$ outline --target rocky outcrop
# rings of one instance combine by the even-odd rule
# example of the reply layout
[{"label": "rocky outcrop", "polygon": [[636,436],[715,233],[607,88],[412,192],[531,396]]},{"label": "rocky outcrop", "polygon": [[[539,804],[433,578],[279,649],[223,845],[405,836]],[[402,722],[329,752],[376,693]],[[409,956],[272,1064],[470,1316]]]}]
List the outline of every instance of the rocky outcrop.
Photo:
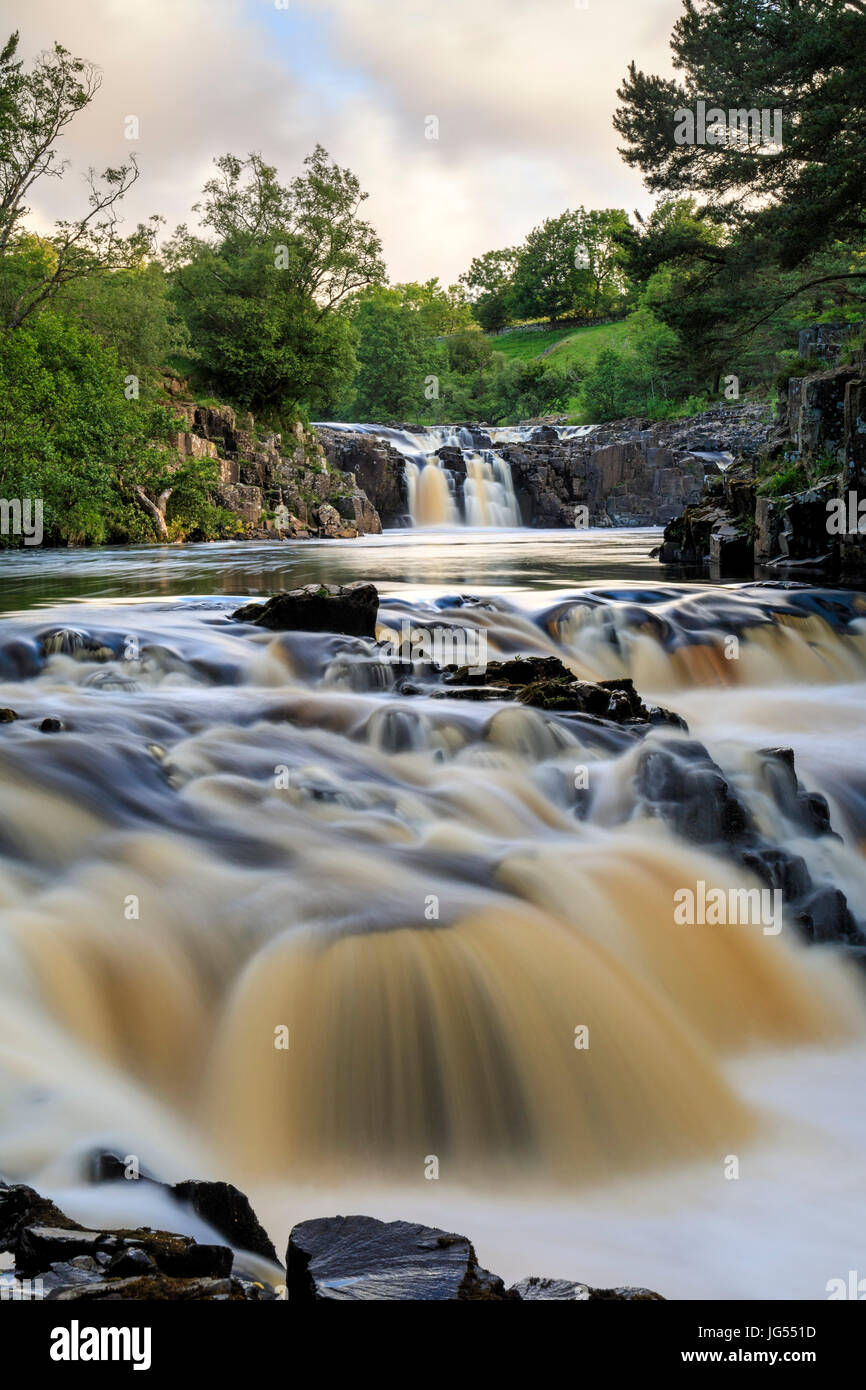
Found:
[{"label": "rocky outcrop", "polygon": [[[713,849],[750,871],[768,888],[781,891],[786,914],[810,942],[830,942],[862,950],[866,936],[852,914],[844,894],[834,886],[814,883],[804,858],[782,845],[774,844],[761,833],[747,807],[703,745],[697,742],[681,741],[644,747],[641,754],[636,779],[639,812],[661,818],[680,839]],[[797,778],[793,750],[778,748],[761,750],[760,788],[798,835],[814,839],[833,835],[828,804],[822,795],[806,791]]]},{"label": "rocky outcrop", "polygon": [[375,637],[379,595],[374,585],[360,581],[344,586],[312,585],[275,595],[263,603],[250,603],[235,611],[232,617],[237,621],[250,623],[275,631],[326,632],[362,637]]},{"label": "rocky outcrop", "polygon": [[515,657],[507,660],[487,663],[483,670],[468,667],[450,668],[444,676],[444,690],[433,692],[434,697],[479,700],[516,699],[519,703],[543,710],[566,714],[579,714],[622,725],[672,724],[685,729],[685,722],[669,711],[644,705],[630,677],[596,682],[578,679],[557,657]]},{"label": "rocky outcrop", "polygon": [[147,1228],[99,1230],[84,1228],[28,1186],[0,1184],[0,1250],[13,1255],[14,1267],[10,1276],[12,1297],[16,1297],[16,1288],[29,1290],[27,1295],[59,1301],[118,1299],[188,1299],[253,1301],[277,1295],[236,1266],[236,1256],[228,1245],[201,1243],[187,1236]]},{"label": "rocky outcrop", "polygon": [[[701,498],[667,526],[658,558],[667,565],[710,566],[722,577],[753,577],[756,566],[861,579],[866,570],[866,379],[862,360],[827,371],[789,380],[776,429],[769,437],[757,469],[753,457],[727,472],[722,482],[708,477]],[[781,493],[775,479],[791,479],[791,489]]]},{"label": "rocky outcrop", "polygon": [[[287,1297],[294,1303],[333,1301],[519,1301],[531,1300],[594,1301],[614,1299],[622,1301],[662,1300],[662,1295],[640,1288],[593,1289],[586,1284],[531,1276],[506,1289],[503,1279],[480,1267],[472,1243],[463,1235],[404,1221],[384,1222],[368,1216],[339,1216],[305,1221],[294,1227],[289,1237],[285,1281],[275,1258],[270,1279],[246,1269],[243,1255],[226,1246],[200,1243],[189,1237],[147,1228],[128,1230],[85,1229],[28,1186],[0,1184],[0,1248],[14,1257],[13,1269],[0,1274],[4,1298],[61,1301],[145,1300],[208,1301],[269,1301]],[[232,1195],[228,1210],[219,1197],[216,1212],[228,1221],[232,1210],[243,1210],[245,1224],[261,1230],[245,1196],[227,1184],[190,1182],[176,1186],[198,1194],[205,1219],[213,1217],[213,1188]],[[266,1238],[269,1259],[274,1250]]]},{"label": "rocky outcrop", "polygon": [[297,421],[290,436],[255,430],[252,417],[245,417],[246,426],[239,426],[234,410],[227,406],[201,406],[192,402],[173,399],[172,412],[186,427],[171,438],[170,445],[181,458],[210,458],[216,462],[218,483],[214,501],[238,517],[249,537],[346,539],[381,532],[382,522],[376,507],[350,468],[331,468],[318,436]]},{"label": "rocky outcrop", "polygon": [[574,525],[580,507],[586,508],[586,522],[592,526],[663,525],[701,498],[706,476],[717,474],[735,455],[759,450],[773,429],[758,406],[745,405],[717,409],[689,419],[657,423],[636,418],[598,427],[584,435],[559,437],[553,427],[539,427],[527,443],[502,445],[501,454],[509,463],[526,524],[557,527]]},{"label": "rocky outcrop", "polygon": [[404,458],[388,441],[363,432],[330,430],[325,426],[317,426],[317,434],[330,468],[352,475],[384,527],[395,527],[404,520],[408,508]]}]

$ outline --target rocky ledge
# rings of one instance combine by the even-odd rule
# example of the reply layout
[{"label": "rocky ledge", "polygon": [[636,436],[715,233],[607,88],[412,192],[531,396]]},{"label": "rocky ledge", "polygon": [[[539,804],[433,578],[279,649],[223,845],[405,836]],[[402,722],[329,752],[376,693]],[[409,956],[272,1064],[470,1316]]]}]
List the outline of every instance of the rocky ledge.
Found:
[{"label": "rocky ledge", "polygon": [[658,557],[663,564],[706,568],[720,578],[752,577],[756,571],[817,574],[862,582],[866,568],[866,488],[866,362],[862,360],[788,382],[787,397],[780,403],[777,424],[759,452],[740,453],[723,477],[707,476],[701,496],[687,504],[681,514],[668,524]]},{"label": "rocky ledge", "polygon": [[[322,1301],[600,1301],[662,1301],[662,1295],[636,1286],[599,1289],[580,1282],[531,1276],[507,1288],[504,1280],[479,1266],[473,1244],[463,1235],[404,1221],[385,1222],[360,1214],[303,1221],[290,1232],[284,1270],[245,1196],[229,1184],[192,1181],[163,1189],[210,1223],[215,1233],[215,1243],[201,1243],[187,1236],[146,1228],[97,1230],[84,1228],[28,1186],[0,1184],[0,1250],[13,1258],[11,1267],[0,1271],[3,1298],[63,1301],[145,1300],[210,1301],[271,1301],[288,1298],[294,1303]],[[251,1272],[250,1254],[261,1256],[273,1266],[271,1279]],[[99,1157],[108,1167],[107,1180],[122,1180],[122,1162],[111,1154]]]}]

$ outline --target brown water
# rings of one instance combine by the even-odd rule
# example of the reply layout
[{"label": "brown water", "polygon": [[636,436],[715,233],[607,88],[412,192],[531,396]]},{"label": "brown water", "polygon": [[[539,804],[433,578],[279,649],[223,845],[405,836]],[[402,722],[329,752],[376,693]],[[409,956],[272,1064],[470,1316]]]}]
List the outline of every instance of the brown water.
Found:
[{"label": "brown water", "polygon": [[[838,884],[859,916],[866,905],[866,742],[862,736],[866,599],[854,594],[662,582],[647,554],[656,533],[460,532],[391,533],[365,542],[89,551],[3,557],[0,701],[21,717],[0,727],[0,1172],[55,1192],[81,1220],[145,1218],[151,1196],[84,1186],[84,1155],[103,1143],[168,1177],[226,1176],[251,1192],[281,1248],[292,1220],[349,1209],[465,1227],[498,1271],[652,1283],[673,1294],[822,1297],[825,1280],[846,1274],[862,1249],[864,1017],[859,973],[832,950],[807,950],[790,924],[776,937],[753,927],[674,926],[672,895],[685,884],[743,885],[745,875],[724,858],[677,839],[635,797],[636,743],[524,707],[402,696],[374,644],[326,635],[272,634],[230,623],[234,598],[321,579],[373,578],[381,590],[380,638],[402,622],[482,629],[491,659],[515,652],[557,654],[587,679],[632,675],[643,695],[683,714],[770,837],[803,855],[816,882]],[[756,749],[792,745],[804,785],[827,796],[839,839],[806,839],[762,791]],[[596,793],[589,819],[579,819],[574,769],[586,770]],[[648,738],[675,744],[684,734],[659,727]],[[62,719],[63,733],[40,732],[45,715]],[[739,1180],[724,1177],[731,1155],[742,1163]]]}]

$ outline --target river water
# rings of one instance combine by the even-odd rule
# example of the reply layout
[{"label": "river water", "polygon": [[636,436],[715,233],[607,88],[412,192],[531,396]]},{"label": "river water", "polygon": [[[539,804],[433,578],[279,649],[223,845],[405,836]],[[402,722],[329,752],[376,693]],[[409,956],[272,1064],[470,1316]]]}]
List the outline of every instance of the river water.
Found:
[{"label": "river water", "polygon": [[[708,585],[666,576],[648,555],[658,533],[399,530],[353,542],[248,544],[9,554],[0,559],[0,704],[19,715],[0,730],[0,1175],[33,1183],[81,1221],[158,1223],[166,1214],[145,1184],[88,1185],[86,1156],[103,1145],[172,1181],[191,1176],[230,1179],[247,1191],[281,1251],[294,1221],[357,1210],[466,1230],[484,1263],[509,1279],[530,1273],[651,1286],[671,1297],[815,1298],[864,1260],[863,973],[833,947],[806,947],[790,921],[777,936],[753,926],[675,926],[673,894],[700,879],[725,888],[745,881],[729,860],[676,835],[634,792],[641,743],[628,735],[516,705],[436,699],[422,678],[411,695],[373,642],[331,635],[273,634],[230,620],[240,600],[309,582],[372,580],[380,590],[380,639],[408,625],[484,633],[491,661],[517,653],[559,656],[586,679],[632,676],[643,697],[685,717],[691,733],[660,725],[646,737],[661,744],[700,739],[770,839],[803,855],[815,883],[840,887],[859,921],[866,915],[865,596],[798,587]],[[791,746],[803,786],[827,797],[836,836],[806,837],[765,794],[758,749]],[[588,813],[576,793],[578,768],[593,790]]]}]

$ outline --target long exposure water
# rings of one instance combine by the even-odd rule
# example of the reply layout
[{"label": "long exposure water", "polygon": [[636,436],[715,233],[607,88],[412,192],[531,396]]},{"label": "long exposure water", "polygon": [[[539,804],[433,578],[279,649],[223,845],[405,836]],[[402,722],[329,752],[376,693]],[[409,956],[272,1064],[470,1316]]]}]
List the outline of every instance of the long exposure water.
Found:
[{"label": "long exposure water", "polygon": [[[806,946],[790,920],[778,936],[751,926],[675,926],[673,894],[700,879],[725,888],[745,881],[729,859],[674,831],[637,792],[643,750],[701,741],[769,839],[801,855],[815,883],[842,889],[857,920],[866,916],[866,596],[803,586],[719,585],[673,577],[649,558],[657,531],[545,532],[464,528],[396,531],[355,541],[17,552],[0,558],[0,705],[18,714],[0,728],[0,1176],[33,1183],[80,1221],[161,1223],[157,1199],[141,1184],[89,1185],[87,1155],[106,1146],[166,1178],[224,1177],[246,1190],[281,1250],[291,1224],[307,1216],[362,1211],[466,1230],[484,1263],[509,1279],[531,1273],[654,1287],[671,1297],[814,1297],[862,1260],[866,1123],[860,1098],[866,1050],[861,970],[835,947]],[[446,699],[419,676],[411,694],[374,641],[326,634],[272,633],[231,619],[240,601],[302,584],[357,580],[379,587],[379,640],[408,624],[483,631],[491,661],[518,653],[557,656],[586,680],[631,676],[644,699],[682,715],[690,731],[660,724],[640,741],[627,732],[513,703]],[[827,798],[835,835],[807,836],[766,790],[760,749],[791,747],[802,786]],[[589,775],[590,809],[577,793],[576,768]]]}]

